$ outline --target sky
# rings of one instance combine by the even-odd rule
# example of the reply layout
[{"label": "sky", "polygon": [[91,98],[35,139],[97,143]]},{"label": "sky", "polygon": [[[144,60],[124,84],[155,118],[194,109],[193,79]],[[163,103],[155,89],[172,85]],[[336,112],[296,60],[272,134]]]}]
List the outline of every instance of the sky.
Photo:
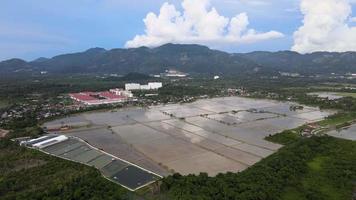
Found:
[{"label": "sky", "polygon": [[142,46],[155,47],[166,43],[201,44],[216,49],[232,52],[268,51],[293,50],[302,53],[309,53],[317,51],[356,51],[356,0],[178,0],[74,0],[1,0],[0,5],[0,60],[10,59],[15,57],[30,60],[40,57],[51,57],[59,54],[83,51],[89,48],[100,47],[108,49],[117,48],[132,48]]}]

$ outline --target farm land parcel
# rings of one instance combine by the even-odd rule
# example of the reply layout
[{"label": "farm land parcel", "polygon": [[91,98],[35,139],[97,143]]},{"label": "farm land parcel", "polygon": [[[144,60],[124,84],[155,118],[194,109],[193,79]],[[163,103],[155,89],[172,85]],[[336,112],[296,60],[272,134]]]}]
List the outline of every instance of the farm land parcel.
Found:
[{"label": "farm land parcel", "polygon": [[296,103],[236,97],[228,97],[224,98],[206,99],[187,104],[171,104],[146,108],[131,108],[102,112],[88,113],[57,120],[44,124],[52,128],[60,127],[64,125],[73,126],[84,124],[82,128],[74,129],[61,133],[81,138],[96,147],[113,155],[156,173],[165,176],[174,172],[178,172],[184,175],[205,172],[211,176],[226,172],[237,172],[245,169],[277,151],[281,145],[265,141],[265,137],[285,130],[295,128],[307,123],[318,121],[331,114],[332,112],[322,111],[317,108],[305,106],[299,110],[289,109]]}]

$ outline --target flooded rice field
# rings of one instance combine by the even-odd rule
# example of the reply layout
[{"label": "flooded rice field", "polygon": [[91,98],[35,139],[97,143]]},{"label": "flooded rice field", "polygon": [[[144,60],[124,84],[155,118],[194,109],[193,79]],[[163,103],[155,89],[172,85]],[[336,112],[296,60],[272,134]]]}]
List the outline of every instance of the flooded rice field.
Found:
[{"label": "flooded rice field", "polygon": [[330,100],[335,100],[343,98],[344,97],[336,93],[330,92],[315,92],[313,93],[309,93],[309,95],[316,96],[320,98],[328,98]]},{"label": "flooded rice field", "polygon": [[356,124],[354,124],[347,128],[340,130],[336,130],[328,132],[327,134],[334,137],[345,139],[356,141]]},{"label": "flooded rice field", "polygon": [[266,136],[297,127],[306,123],[321,120],[331,113],[303,105],[303,109],[295,110],[291,109],[296,103],[237,97],[227,97],[225,98],[206,99],[187,104],[175,104],[155,106],[148,108],[131,108],[102,112],[86,113],[61,120],[56,120],[43,125],[52,128],[59,128],[64,125],[72,126],[83,125],[82,128],[73,129],[64,133],[81,138],[90,144],[107,152],[158,174],[165,176],[176,171],[184,175],[194,173],[207,172],[211,177],[219,173],[241,171],[277,151],[282,146],[263,140]]}]

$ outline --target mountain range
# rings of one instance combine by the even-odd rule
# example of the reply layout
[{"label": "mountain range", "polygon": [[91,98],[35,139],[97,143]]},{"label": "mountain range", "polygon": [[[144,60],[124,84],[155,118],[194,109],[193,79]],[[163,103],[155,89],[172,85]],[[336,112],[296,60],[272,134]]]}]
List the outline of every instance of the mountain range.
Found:
[{"label": "mountain range", "polygon": [[291,51],[265,52],[261,51],[248,53],[229,53],[210,49],[206,46],[196,45],[167,44],[156,48],[150,48],[144,47],[128,49],[116,49],[108,50],[101,48],[93,48],[83,52],[59,55],[52,58],[39,58],[33,61],[28,62],[20,59],[12,59],[0,62],[0,74],[14,74],[18,73],[33,74],[39,73],[44,71],[55,74],[107,73],[126,74],[131,72],[135,72],[147,74],[154,74],[163,72],[167,69],[175,69],[183,72],[195,74],[228,74],[233,75],[242,74],[265,73],[272,73],[285,72],[305,74],[316,74],[335,73],[339,74],[350,73],[356,73],[356,52],[332,53],[334,52],[319,52],[308,54],[301,54]]}]

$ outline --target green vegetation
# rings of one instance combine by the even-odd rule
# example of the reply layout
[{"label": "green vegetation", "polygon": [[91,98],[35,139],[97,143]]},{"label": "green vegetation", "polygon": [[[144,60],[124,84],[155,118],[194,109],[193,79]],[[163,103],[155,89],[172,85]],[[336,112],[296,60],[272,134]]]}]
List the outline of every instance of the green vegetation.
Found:
[{"label": "green vegetation", "polygon": [[326,160],[327,162],[327,157],[317,157],[315,158],[311,161],[307,163],[310,170],[315,171],[319,171],[319,173],[322,169],[323,165],[325,165]]},{"label": "green vegetation", "polygon": [[[356,113],[352,112],[339,112],[339,113],[332,115],[321,121],[317,123],[320,127],[325,127],[325,130],[332,129],[339,129],[352,124],[350,122],[355,120],[356,118]],[[294,143],[302,139],[301,132],[307,126],[303,126],[290,130],[286,130],[280,133],[266,137],[265,139],[272,142],[281,144],[286,145]]]},{"label": "green vegetation", "polygon": [[[183,176],[176,174],[166,178],[162,182],[160,194],[151,194],[149,189],[144,188],[142,194],[149,199],[173,200],[178,199],[186,200],[195,199],[203,200],[217,199],[270,200],[281,199],[286,200],[293,199],[304,200],[334,199],[338,200],[351,199],[352,191],[356,181],[356,147],[354,142],[327,137],[302,138],[299,133],[303,127],[293,130],[288,130],[267,138],[268,140],[286,145],[281,150],[241,173],[233,173],[221,174],[213,178],[203,174],[196,176]],[[5,139],[0,142],[0,193],[1,199],[125,199],[136,198],[130,193],[101,177],[97,170],[82,165],[51,157],[41,153],[22,148]],[[250,97],[297,101],[305,104],[342,110],[342,112],[319,123],[322,126],[343,126],[356,118],[356,103],[356,99],[350,97],[335,101],[325,101],[305,94],[319,90],[331,90],[339,87],[342,83],[324,84],[325,79],[293,78],[281,77],[277,80],[246,75],[245,77],[228,77],[213,81],[211,77],[200,77],[189,80],[167,81],[166,86],[158,91],[158,96],[148,97],[162,102],[166,102],[204,95],[212,97],[218,95],[227,95],[227,88],[244,88],[249,93]],[[0,79],[0,99],[7,99],[0,102],[0,111],[2,105],[10,106],[21,104],[25,102],[31,105],[34,98],[39,99],[38,104],[42,104],[41,99],[55,101],[55,97],[64,93],[88,90],[94,91],[123,86],[126,81],[122,78],[116,77],[105,78],[89,75],[77,76],[51,76],[10,79]],[[5,128],[13,130],[8,137],[34,136],[42,134],[42,130],[38,126],[35,113],[28,113],[21,118],[6,124]],[[138,76],[142,80],[146,80],[145,76]],[[137,92],[144,97],[145,93]]]},{"label": "green vegetation", "polygon": [[301,139],[300,131],[299,127],[298,129],[290,130],[286,130],[280,133],[273,135],[267,137],[266,140],[277,143],[285,145],[287,145],[297,141]]},{"label": "green vegetation", "polygon": [[[209,49],[208,47],[191,44],[187,45],[177,44],[167,44],[153,49],[144,47],[125,49],[117,49],[107,50],[99,48],[88,49],[87,51],[70,54],[59,55],[53,58],[40,60],[29,62],[19,59],[11,59],[6,61],[0,62],[0,77],[10,75],[15,76],[21,74],[29,75],[32,74],[40,74],[41,71],[48,71],[49,74],[81,74],[118,73],[122,74],[130,72],[141,72],[149,74],[154,74],[161,73],[171,66],[176,69],[188,73],[246,75],[250,74],[257,75],[279,75],[280,72],[298,73],[302,75],[324,75],[326,76],[339,77],[355,70],[355,52],[341,53],[318,52],[305,55],[290,51],[272,52],[230,53]],[[331,73],[338,73],[332,76]]]},{"label": "green vegetation", "polygon": [[[257,200],[255,199],[272,200],[338,200],[351,199],[356,186],[356,142],[333,138],[326,136],[316,136],[309,138],[303,138],[299,132],[305,128],[305,125],[292,130],[287,130],[272,136],[265,138],[270,141],[287,145],[276,153],[268,157],[246,170],[240,173],[234,173],[220,174],[215,177],[209,177],[205,174],[184,176],[177,174],[164,179],[161,188],[162,194],[149,198],[162,200],[169,199],[200,199],[204,200],[212,199]],[[356,113],[339,113],[319,122],[319,125],[328,126],[335,126],[346,123],[356,118]]]},{"label": "green vegetation", "polygon": [[177,199],[186,200],[193,199],[210,200],[214,199],[243,200],[275,200],[279,199],[288,200],[292,199],[305,200],[328,200],[332,199],[339,200],[351,199],[354,185],[356,178],[356,143],[351,141],[342,140],[329,137],[312,137],[314,138],[299,140],[281,149],[281,150],[246,170],[240,173],[233,173],[221,174],[213,178],[209,177],[205,174],[184,176],[177,174],[168,177],[163,180],[161,190],[163,194],[155,197],[157,199]]},{"label": "green vegetation", "polygon": [[356,98],[356,93],[341,92],[335,94],[345,97],[349,97]]},{"label": "green vegetation", "polygon": [[166,86],[166,87],[159,89],[159,94],[163,96],[172,96],[176,97],[189,96],[194,96],[205,95],[209,94],[210,95],[219,94],[220,90],[216,89],[213,87],[199,87],[191,86],[171,85]]},{"label": "green vegetation", "polygon": [[102,177],[98,171],[93,168],[61,159],[53,157],[37,151],[31,150],[21,147],[7,139],[5,140],[0,140],[0,195],[2,200],[22,199],[26,200],[37,199],[81,199],[85,200],[92,199],[134,199],[134,195],[123,188],[115,184],[108,181]]},{"label": "green vegetation", "polygon": [[6,100],[1,100],[0,98],[0,109],[2,109],[8,107],[10,105],[8,101]]},{"label": "green vegetation", "polygon": [[[42,95],[42,98],[46,98],[55,96],[60,94],[72,92],[86,91],[88,90],[93,91],[97,91],[105,89],[123,86],[123,81],[119,82],[116,80],[110,81],[106,81],[101,77],[85,75],[79,75],[75,76],[45,76],[23,77],[18,77],[4,78],[0,79],[0,99],[5,98],[12,101],[17,99],[22,101],[31,96],[38,95]],[[20,101],[16,101],[15,103]]]},{"label": "green vegetation", "polygon": [[11,140],[11,138],[26,137],[35,137],[44,133],[37,125],[31,126],[33,122],[27,123],[20,121],[14,121],[11,133],[6,138],[0,139],[0,200],[24,199],[28,200],[37,199],[56,199],[60,200],[65,199],[81,199],[86,200],[90,199],[95,200],[108,199],[117,200],[135,200],[140,198],[118,185],[109,181],[101,176],[100,172],[94,168],[48,155],[39,151],[26,148],[20,146]]},{"label": "green vegetation", "polygon": [[318,123],[319,125],[324,126],[335,126],[346,123],[352,121],[356,119],[356,113],[352,112],[341,112],[334,115],[328,117],[324,120]]}]

